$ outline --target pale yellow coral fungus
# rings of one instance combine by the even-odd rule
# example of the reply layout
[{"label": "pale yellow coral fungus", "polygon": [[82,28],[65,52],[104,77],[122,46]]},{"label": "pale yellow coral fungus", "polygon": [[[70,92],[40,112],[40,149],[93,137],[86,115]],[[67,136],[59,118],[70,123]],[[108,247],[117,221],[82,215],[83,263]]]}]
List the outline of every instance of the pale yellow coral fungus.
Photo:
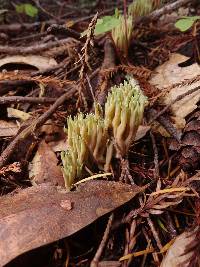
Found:
[{"label": "pale yellow coral fungus", "polygon": [[114,139],[119,149],[122,156],[123,156],[127,153],[129,148],[131,144],[134,140],[137,130],[142,121],[143,116],[144,108],[147,102],[147,98],[143,94],[137,82],[131,78],[128,82],[124,80],[124,84],[120,84],[120,86],[114,86],[108,96],[107,101],[105,105],[105,127],[112,129]]},{"label": "pale yellow coral fungus", "polygon": [[66,152],[62,152],[61,156],[63,164],[63,171],[66,187],[69,190],[74,183],[82,178],[83,170],[84,166],[91,167],[91,159],[98,167],[100,169],[107,171],[109,170],[111,161],[113,157],[123,156],[125,156],[131,144],[134,140],[137,130],[142,121],[144,109],[147,102],[147,98],[143,94],[138,83],[134,79],[130,79],[122,84],[112,87],[107,99],[105,106],[104,118],[101,110],[97,105],[95,114],[89,114],[85,115],[80,112],[73,120],[70,116],[67,121],[68,126],[67,131],[69,148]]}]

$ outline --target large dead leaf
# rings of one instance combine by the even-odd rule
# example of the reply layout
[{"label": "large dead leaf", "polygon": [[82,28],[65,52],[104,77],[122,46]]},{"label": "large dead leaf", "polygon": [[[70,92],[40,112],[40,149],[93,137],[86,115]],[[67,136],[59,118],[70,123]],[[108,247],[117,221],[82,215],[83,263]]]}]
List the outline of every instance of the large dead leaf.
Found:
[{"label": "large dead leaf", "polygon": [[[189,58],[182,55],[176,53],[171,55],[170,59],[162,65],[158,67],[155,71],[155,75],[151,78],[150,82],[160,88],[171,86],[176,83],[179,83],[187,79],[191,79],[197,76],[200,72],[200,66],[196,63],[186,67],[179,67],[178,64],[187,60]],[[200,90],[199,90],[183,98],[182,100],[178,101],[171,106],[174,122],[175,120],[176,128],[179,129],[184,128],[185,124],[185,117],[189,114],[195,109],[197,108],[197,103],[200,99]],[[176,87],[171,90],[162,100],[167,106],[169,104],[179,96],[185,93],[195,87],[200,86],[200,82],[198,81],[190,85],[180,87]]]},{"label": "large dead leaf", "polygon": [[71,235],[80,230],[108,212],[110,212],[133,198],[136,194],[142,190],[141,188],[123,184],[118,182],[98,181],[90,181],[78,187],[78,191],[74,192],[59,192],[56,187],[49,184],[44,184],[19,191],[19,193],[12,195],[12,194],[1,197],[0,206],[0,266],[3,266],[19,255],[33,249]]},{"label": "large dead leaf", "polygon": [[42,141],[39,146],[37,151],[32,161],[29,165],[29,176],[36,184],[40,184],[46,182],[50,182],[54,184],[55,185],[59,185],[64,186],[64,180],[60,165],[59,167],[58,164],[58,160],[54,152],[53,151],[45,141]]},{"label": "large dead leaf", "polygon": [[18,55],[14,56],[7,56],[1,59],[0,60],[0,67],[1,67],[7,64],[27,64],[33,66],[39,70],[44,70],[46,69],[57,65],[57,62],[52,58],[36,55],[29,55],[27,56]]},{"label": "large dead leaf", "polygon": [[11,137],[16,135],[19,129],[19,127],[13,122],[9,122],[2,120],[0,120],[0,137]]},{"label": "large dead leaf", "polygon": [[173,244],[169,249],[167,253],[162,262],[160,267],[190,267],[190,261],[193,255],[194,255],[195,247],[198,243],[197,236],[199,229],[197,226],[194,230],[188,232],[188,231],[183,232],[182,234],[177,237],[176,238]]}]

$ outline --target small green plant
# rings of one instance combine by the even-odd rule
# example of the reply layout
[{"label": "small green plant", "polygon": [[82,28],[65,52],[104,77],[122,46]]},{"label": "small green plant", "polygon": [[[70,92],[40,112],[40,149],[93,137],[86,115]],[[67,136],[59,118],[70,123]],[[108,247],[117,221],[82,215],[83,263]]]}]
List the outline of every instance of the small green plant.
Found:
[{"label": "small green plant", "polygon": [[123,15],[119,15],[118,19],[119,23],[120,24],[113,28],[111,32],[112,38],[116,46],[121,53],[126,57],[128,53],[128,48],[131,41],[132,34],[133,30],[133,16],[131,16],[129,15],[125,21],[125,19]]},{"label": "small green plant", "polygon": [[61,157],[63,164],[63,173],[64,175],[66,188],[69,190],[75,182],[83,178],[85,169],[84,167],[92,168],[92,165],[96,164],[100,170],[108,171],[110,168],[110,164],[113,157],[125,156],[128,151],[130,146],[134,140],[138,128],[141,123],[143,116],[144,108],[147,103],[147,99],[143,94],[138,83],[134,79],[130,79],[119,86],[112,87],[107,99],[105,106],[105,113],[103,117],[103,112],[97,104],[96,106],[94,114],[87,114],[86,117],[83,113],[79,113],[73,120],[70,116],[67,121],[67,132],[69,150],[61,152]]},{"label": "small green plant", "polygon": [[[132,14],[134,17],[143,16],[151,12],[155,7],[155,3],[154,2],[156,1],[152,0],[135,0],[131,5],[130,3],[128,10],[129,14]],[[160,0],[159,2],[161,2]]]},{"label": "small green plant", "polygon": [[[95,35],[97,35],[102,34],[107,32],[111,32],[111,35],[117,49],[126,57],[128,52],[129,51],[127,51],[131,41],[132,34],[134,27],[134,22],[136,17],[145,15],[149,13],[162,4],[162,0],[136,0],[131,4],[129,5],[128,9],[128,13],[126,17],[117,9],[115,10],[115,14],[112,16],[106,16],[101,18],[97,20],[97,23],[95,29]],[[86,32],[85,31],[82,35],[82,36],[86,34]]]},{"label": "small green plant", "polygon": [[38,9],[36,7],[29,3],[26,3],[22,4],[17,4],[15,7],[17,12],[19,13],[23,13],[29,16],[29,17],[33,17],[37,16],[38,12]]},{"label": "small green plant", "polygon": [[190,17],[183,17],[180,19],[175,23],[175,27],[179,29],[182,32],[184,32],[188,30],[199,20],[200,20],[200,16],[194,16]]}]

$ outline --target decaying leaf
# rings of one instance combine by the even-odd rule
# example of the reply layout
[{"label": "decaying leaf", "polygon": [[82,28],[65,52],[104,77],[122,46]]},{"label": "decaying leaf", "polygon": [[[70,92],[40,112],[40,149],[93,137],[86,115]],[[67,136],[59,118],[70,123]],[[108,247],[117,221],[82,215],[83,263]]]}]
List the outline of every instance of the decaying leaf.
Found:
[{"label": "decaying leaf", "polygon": [[17,56],[7,56],[1,59],[0,60],[0,67],[2,67],[7,64],[27,64],[33,66],[39,70],[41,71],[43,70],[57,65],[57,62],[52,58],[36,55],[29,55],[25,56],[19,55],[15,55]]},{"label": "decaying leaf", "polygon": [[16,135],[19,129],[19,127],[13,122],[6,121],[2,120],[0,120],[0,137],[11,137]]},{"label": "decaying leaf", "polygon": [[11,107],[7,108],[8,117],[11,118],[16,118],[21,120],[24,121],[28,120],[31,116],[30,114],[14,108],[9,108]]},{"label": "decaying leaf", "polygon": [[150,129],[150,126],[142,125],[140,125],[136,133],[135,141],[136,141],[144,137]]},{"label": "decaying leaf", "polygon": [[[180,67],[178,64],[182,63],[188,59],[188,57],[175,53],[171,55],[169,60],[155,70],[156,74],[152,77],[150,82],[154,85],[161,89],[161,88],[171,86],[176,83],[179,83],[187,79],[195,78],[200,72],[200,66],[196,63],[186,67]],[[173,115],[173,119],[175,123],[177,129],[182,129],[185,125],[185,117],[197,108],[197,103],[200,99],[200,90],[199,90],[183,98],[182,100],[178,101],[171,106],[171,108]],[[169,104],[179,96],[185,93],[195,87],[200,86],[200,82],[198,81],[191,84],[191,85],[175,87],[161,100],[165,105]]]},{"label": "decaying leaf", "polygon": [[194,265],[191,265],[191,261],[193,257],[195,252],[195,248],[199,241],[199,239],[197,239],[197,235],[199,231],[199,227],[196,227],[195,229],[188,231],[183,232],[182,234],[177,237],[176,238],[174,242],[169,249],[161,264],[161,267],[189,267]]},{"label": "decaying leaf", "polygon": [[48,143],[48,144],[54,152],[58,152],[65,151],[68,149],[68,146],[66,138],[64,139],[62,139],[58,141],[53,141]]},{"label": "decaying leaf", "polygon": [[60,140],[66,138],[66,134],[64,132],[63,126],[59,126],[54,123],[50,118],[40,129],[40,132],[43,134],[45,134],[45,141],[49,142],[51,141]]},{"label": "decaying leaf", "polygon": [[16,194],[11,194],[1,197],[0,206],[0,266],[3,266],[19,255],[23,253],[52,242],[71,235],[80,230],[105,214],[115,209],[133,198],[138,193],[142,191],[141,188],[123,184],[118,182],[98,181],[90,181],[78,187],[77,191],[69,193],[58,191],[58,188],[49,184],[44,184],[25,189],[20,191]]},{"label": "decaying leaf", "polygon": [[39,146],[37,151],[32,161],[29,165],[29,171],[30,169],[29,175],[30,179],[31,179],[37,184],[45,183],[46,182],[50,182],[56,185],[64,186],[64,180],[60,165],[59,167],[58,164],[58,160],[55,154],[49,146],[45,141],[42,141]]}]

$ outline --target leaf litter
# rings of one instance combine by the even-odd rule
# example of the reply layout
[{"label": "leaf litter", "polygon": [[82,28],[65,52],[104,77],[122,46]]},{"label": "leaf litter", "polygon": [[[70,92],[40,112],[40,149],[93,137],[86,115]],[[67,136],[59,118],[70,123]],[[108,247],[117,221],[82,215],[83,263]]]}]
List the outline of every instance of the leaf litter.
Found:
[{"label": "leaf litter", "polygon": [[[199,247],[196,242],[199,236],[199,171],[200,166],[199,87],[199,23],[198,18],[200,5],[187,0],[161,1],[137,1],[132,5],[127,4],[127,21],[124,20],[123,7],[112,5],[112,11],[107,1],[97,1],[96,5],[82,2],[83,8],[79,11],[70,4],[66,7],[60,3],[52,3],[48,1],[34,1],[34,5],[27,3],[15,9],[8,3],[3,3],[2,9],[7,11],[2,13],[0,49],[1,54],[0,65],[0,104],[2,109],[0,121],[0,190],[1,194],[0,207],[0,265],[18,266],[163,266],[194,266],[199,259]],[[100,117],[111,87],[118,85],[131,77],[135,78],[150,102],[144,113],[144,117],[129,151],[124,157],[112,143],[117,155],[111,158],[109,172],[103,172],[93,157],[89,158],[89,164],[82,166],[82,176],[71,192],[65,192],[61,151],[69,151],[68,137],[66,134],[67,118],[76,116],[80,111],[87,115],[94,112],[94,103],[98,102],[103,106],[97,110]],[[183,15],[192,22],[187,30],[182,32],[175,28],[175,21]],[[129,25],[130,16],[135,16],[134,25]],[[31,265],[32,255],[38,253]],[[121,38],[120,36],[130,37],[130,28],[132,33],[131,38]],[[42,257],[42,250],[49,254]],[[17,15],[13,20],[12,11]],[[90,9],[93,15],[88,17]]]}]

